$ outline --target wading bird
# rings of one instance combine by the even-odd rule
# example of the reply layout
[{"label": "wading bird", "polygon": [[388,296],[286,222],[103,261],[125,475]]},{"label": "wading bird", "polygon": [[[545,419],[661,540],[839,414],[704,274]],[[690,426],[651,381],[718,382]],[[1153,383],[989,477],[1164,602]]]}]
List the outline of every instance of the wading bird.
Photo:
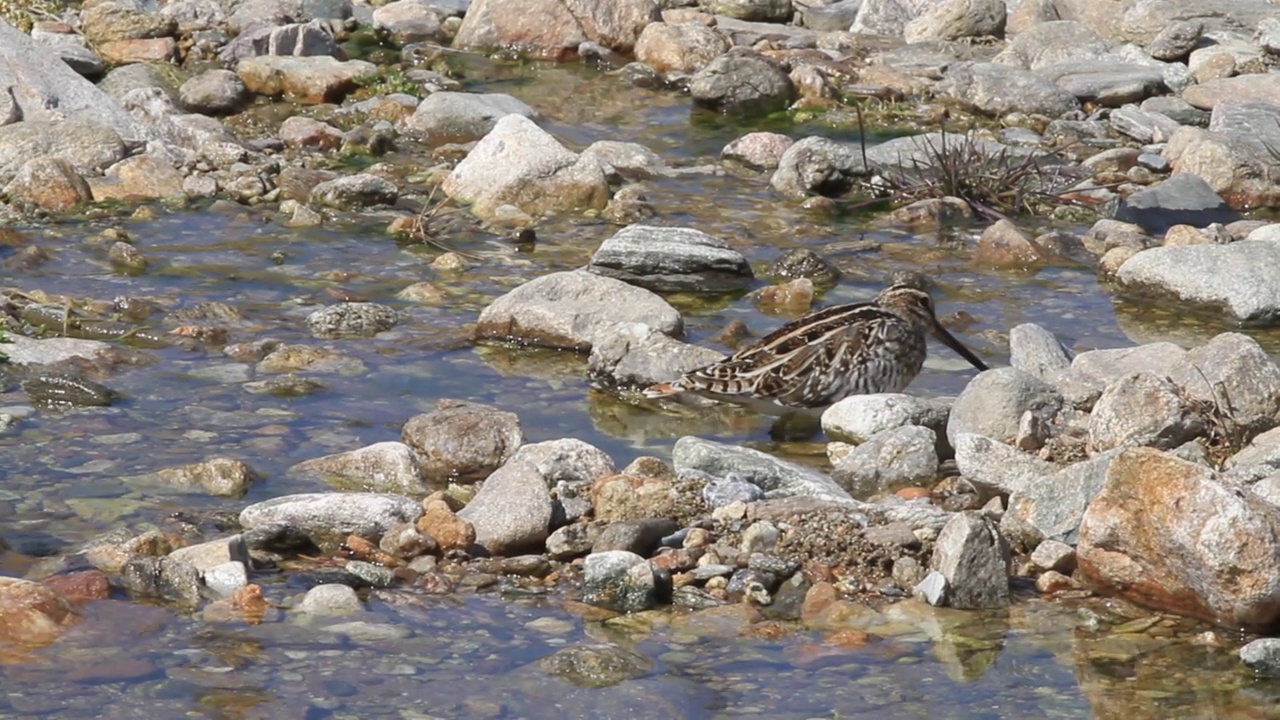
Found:
[{"label": "wading bird", "polygon": [[724,359],[689,372],[676,381],[651,386],[643,392],[648,399],[676,396],[686,393],[742,405],[765,414],[776,415],[819,411],[850,395],[899,392],[906,388],[921,370],[926,356],[927,335],[935,336],[980,371],[989,368],[938,322],[931,297],[925,291],[899,283],[882,291],[873,301],[824,308],[787,324],[748,347]]}]

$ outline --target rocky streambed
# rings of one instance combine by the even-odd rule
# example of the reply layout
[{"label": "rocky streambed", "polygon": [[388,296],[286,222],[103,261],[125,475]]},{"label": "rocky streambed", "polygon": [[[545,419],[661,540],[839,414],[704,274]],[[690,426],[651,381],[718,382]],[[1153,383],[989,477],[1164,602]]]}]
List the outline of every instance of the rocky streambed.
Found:
[{"label": "rocky streambed", "polygon": [[[0,631],[7,712],[19,716],[347,717],[607,716],[1255,716],[1273,703],[1277,660],[1280,372],[1274,362],[1280,279],[1273,253],[1280,95],[1275,15],[1266,3],[1125,2],[1105,10],[1070,2],[615,3],[261,2],[114,2],[3,6],[0,127],[4,344],[0,344]],[[938,351],[906,394],[853,397],[827,411],[813,440],[796,441],[746,410],[642,401],[635,390],[710,361],[818,305],[861,300],[903,275],[933,291],[943,321],[996,368],[974,377],[962,361]]]}]

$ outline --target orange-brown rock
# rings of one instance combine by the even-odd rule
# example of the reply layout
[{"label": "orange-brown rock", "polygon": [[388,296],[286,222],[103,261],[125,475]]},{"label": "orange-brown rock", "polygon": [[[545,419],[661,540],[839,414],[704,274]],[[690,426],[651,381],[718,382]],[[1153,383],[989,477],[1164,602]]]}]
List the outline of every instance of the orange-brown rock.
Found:
[{"label": "orange-brown rock", "polygon": [[1222,483],[1210,469],[1152,448],[1135,448],[1120,454],[1110,465],[1104,487],[1087,508],[1080,526],[1077,565],[1082,576],[1095,588],[1150,607],[1207,620],[1228,627],[1262,631],[1280,627],[1280,510],[1252,494]]},{"label": "orange-brown rock", "polygon": [[0,643],[28,646],[38,646],[53,642],[65,626],[75,622],[78,618],[68,601],[52,588],[37,582],[8,577],[0,577]]},{"label": "orange-brown rock", "polygon": [[418,530],[434,538],[442,550],[469,550],[476,540],[476,531],[471,523],[458,517],[444,500],[433,500],[424,504],[424,514],[417,521]]}]

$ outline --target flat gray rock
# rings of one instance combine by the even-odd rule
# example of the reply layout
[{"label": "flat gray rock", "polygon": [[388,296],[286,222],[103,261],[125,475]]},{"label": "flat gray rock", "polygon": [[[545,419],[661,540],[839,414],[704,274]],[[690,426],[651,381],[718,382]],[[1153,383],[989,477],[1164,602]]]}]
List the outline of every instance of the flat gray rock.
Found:
[{"label": "flat gray rock", "polygon": [[278,497],[246,507],[240,514],[240,522],[245,529],[280,523],[293,527],[320,542],[339,541],[352,533],[367,538],[378,538],[396,525],[415,522],[424,512],[421,503],[407,496],[381,493],[307,493]]},{"label": "flat gray rock", "polygon": [[937,86],[937,91],[979,112],[993,116],[1001,116],[1016,112],[1045,115],[1051,118],[1057,118],[1079,109],[1079,103],[1074,95],[1043,76],[1015,66],[993,63],[957,62],[947,66],[943,79]]},{"label": "flat gray rock", "polygon": [[1039,67],[1035,72],[1048,78],[1082,102],[1090,102],[1107,107],[1119,107],[1127,103],[1134,103],[1157,94],[1164,89],[1164,75],[1158,67],[1131,63],[1119,63],[1112,60],[1076,61]]},{"label": "flat gray rock", "polygon": [[1157,247],[1138,252],[1121,266],[1116,276],[1117,282],[1125,288],[1143,293],[1160,295],[1218,310],[1241,322],[1270,324],[1280,321],[1280,243],[1246,240],[1225,245],[1212,244]]},{"label": "flat gray rock", "polygon": [[131,140],[148,140],[148,133],[124,108],[61,60],[57,49],[34,40],[0,19],[0,87],[12,87],[24,120],[38,122],[59,118],[87,120],[109,129],[119,136]]},{"label": "flat gray rock", "polygon": [[683,326],[681,314],[659,296],[648,290],[583,270],[575,270],[538,277],[498,298],[481,312],[475,332],[479,338],[504,340],[535,345],[588,351],[620,322],[642,323],[668,335],[679,336]]},{"label": "flat gray rock", "polygon": [[677,340],[647,325],[636,323],[617,323],[613,332],[601,333],[601,339],[593,344],[588,360],[588,376],[606,386],[643,388],[656,383],[673,381],[690,371],[723,359],[725,353]]},{"label": "flat gray rock", "polygon": [[1104,387],[1126,375],[1146,371],[1158,376],[1167,376],[1186,354],[1186,350],[1171,342],[1156,342],[1133,347],[1095,350],[1080,353],[1072,361],[1071,370],[1083,378],[1093,381]]},{"label": "flat gray rock", "polygon": [[1116,213],[1116,219],[1138,225],[1152,235],[1163,235],[1172,225],[1184,224],[1202,228],[1212,223],[1228,224],[1241,218],[1239,212],[1227,205],[1226,201],[1199,176],[1191,173],[1177,173],[1164,181],[1132,194],[1122,201]]},{"label": "flat gray rock", "polygon": [[500,118],[510,114],[515,114],[534,119],[538,114],[532,107],[510,95],[498,93],[474,93],[443,91],[434,93],[423,98],[412,115],[403,122],[406,128],[421,135],[428,144],[442,144],[452,142],[468,142],[480,139],[492,130]]},{"label": "flat gray rock", "polygon": [[1008,538],[1029,548],[1037,546],[1042,540],[1054,540],[1073,545],[1077,542],[1080,523],[1089,504],[1104,487],[1111,461],[1123,451],[1121,449],[1098,454],[1088,460],[1068,466],[1024,485],[1010,495],[1008,507],[1001,521],[1001,529]]},{"label": "flat gray rock", "polygon": [[956,463],[961,475],[979,490],[991,495],[1015,493],[1035,483],[1041,478],[1056,471],[1056,465],[1021,451],[1007,444],[979,434],[963,433],[955,437]]},{"label": "flat gray rock", "polygon": [[677,472],[688,469],[700,471],[721,478],[733,472],[764,490],[768,499],[796,496],[811,496],[827,500],[852,501],[851,496],[828,476],[806,467],[780,459],[753,449],[714,442],[691,436],[679,438],[673,449],[673,461]]},{"label": "flat gray rock", "polygon": [[690,291],[720,292],[747,287],[755,277],[745,257],[723,240],[692,228],[643,225],[629,225],[606,239],[592,257],[587,267],[590,271],[660,292]]}]

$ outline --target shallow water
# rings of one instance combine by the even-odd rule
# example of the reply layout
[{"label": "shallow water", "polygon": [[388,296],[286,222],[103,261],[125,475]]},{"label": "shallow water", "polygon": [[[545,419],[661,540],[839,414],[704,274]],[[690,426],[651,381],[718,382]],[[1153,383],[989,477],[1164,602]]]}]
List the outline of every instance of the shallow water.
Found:
[{"label": "shallow water", "polygon": [[[1273,717],[1280,687],[1247,678],[1230,650],[1190,645],[1186,629],[1113,635],[1105,621],[1095,630],[1073,606],[1030,600],[998,616],[899,608],[870,624],[865,645],[789,629],[774,635],[739,617],[659,615],[604,624],[580,620],[553,600],[478,594],[453,600],[391,596],[371,601],[368,627],[337,635],[287,614],[259,626],[206,622],[144,605],[110,601],[92,606],[89,620],[31,663],[1,668],[0,717],[673,717],[1244,718]],[[486,303],[528,278],[582,265],[616,226],[574,218],[544,223],[532,251],[471,234],[443,240],[482,261],[457,274],[432,269],[436,249],[399,244],[382,231],[390,216],[291,230],[277,212],[247,208],[172,211],[158,205],[156,219],[71,223],[29,232],[56,257],[35,271],[5,278],[4,285],[103,300],[123,296],[152,298],[170,311],[213,300],[239,308],[246,320],[232,326],[232,342],[267,338],[329,347],[352,359],[338,372],[303,373],[325,385],[317,394],[292,399],[247,392],[242,384],[265,377],[216,351],[146,350],[155,361],[106,381],[127,399],[110,409],[35,413],[0,439],[0,533],[14,549],[0,563],[7,573],[39,572],[51,559],[108,530],[162,527],[176,510],[228,510],[277,495],[328,489],[285,472],[295,462],[398,437],[401,424],[446,397],[494,404],[519,413],[530,442],[574,436],[604,448],[620,466],[640,455],[668,455],[674,439],[687,434],[750,444],[794,457],[805,449],[771,443],[768,419],[733,410],[673,413],[588,387],[584,355],[467,344],[467,327]],[[940,313],[967,315],[959,335],[991,362],[1003,362],[1006,329],[1023,322],[1040,322],[1076,351],[1164,339],[1194,344],[1228,327],[1210,316],[1180,314],[1154,303],[1114,299],[1089,267],[1051,267],[1034,274],[996,271],[969,262],[973,232],[947,235],[870,229],[866,216],[812,214],[772,195],[766,179],[695,171],[646,183],[660,224],[690,225],[731,241],[759,272],[788,247],[809,247],[839,265],[846,275],[823,304],[870,298],[894,270],[921,271],[937,280]],[[471,88],[513,92],[547,113],[547,126],[577,148],[600,138],[642,142],[677,167],[710,167],[722,146],[742,130],[693,112],[680,95],[623,89],[618,81],[581,68],[526,65]],[[641,676],[603,689],[580,688],[547,675],[536,662],[568,644],[621,643],[653,663]],[[227,501],[140,480],[148,471],[216,456],[241,457],[263,476],[243,501]],[[389,304],[403,313],[399,326],[372,339],[324,341],[311,339],[303,319],[335,294]],[[688,340],[703,343],[734,318],[761,335],[787,318],[762,311],[744,297],[672,298],[686,313]],[[102,244],[85,241],[110,225],[125,228],[152,263],[146,274],[131,278],[112,272]],[[926,395],[955,394],[972,374],[964,362],[942,348],[910,389]],[[448,299],[437,307],[401,302],[394,293],[421,279],[434,281]],[[302,591],[278,578],[261,578],[275,601]],[[0,394],[0,411],[26,406],[24,394]],[[1266,348],[1280,349],[1275,332],[1255,332]],[[817,121],[792,134],[821,131]]]}]

